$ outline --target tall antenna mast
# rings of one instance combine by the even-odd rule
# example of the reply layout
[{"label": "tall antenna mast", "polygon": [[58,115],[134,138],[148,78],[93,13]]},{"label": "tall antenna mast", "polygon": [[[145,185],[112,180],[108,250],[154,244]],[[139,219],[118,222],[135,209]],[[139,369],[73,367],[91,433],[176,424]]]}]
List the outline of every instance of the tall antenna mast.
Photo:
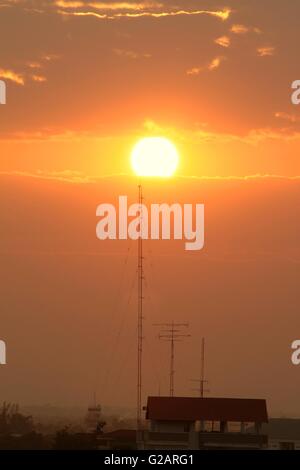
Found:
[{"label": "tall antenna mast", "polygon": [[138,239],[138,308],[137,331],[137,357],[138,355],[137,364],[137,442],[142,442],[142,363],[143,341],[143,282],[144,278],[143,265],[143,251],[142,226],[143,220],[142,207],[143,199],[142,188],[141,183],[138,187],[139,193],[139,203],[140,225],[140,235]]},{"label": "tall antenna mast", "polygon": [[210,391],[206,389],[205,388],[205,384],[209,382],[205,379],[205,339],[203,336],[201,343],[201,361],[200,378],[198,379],[192,379],[192,381],[197,382],[198,382],[199,386],[199,388],[193,389],[197,391],[198,391],[201,398],[205,397],[204,396],[204,393]]},{"label": "tall antenna mast", "polygon": [[204,385],[205,381],[204,378],[205,368],[204,370],[205,362],[205,339],[203,336],[201,346],[201,365],[200,384],[200,395],[202,399],[204,396]]},{"label": "tall antenna mast", "polygon": [[188,323],[176,323],[173,321],[170,323],[153,324],[157,326],[164,328],[159,335],[159,339],[161,339],[170,342],[171,346],[170,351],[170,378],[169,393],[172,398],[174,395],[175,369],[174,365],[175,363],[175,342],[181,341],[183,337],[184,338],[192,336],[188,334],[181,334],[181,327],[189,327]]}]

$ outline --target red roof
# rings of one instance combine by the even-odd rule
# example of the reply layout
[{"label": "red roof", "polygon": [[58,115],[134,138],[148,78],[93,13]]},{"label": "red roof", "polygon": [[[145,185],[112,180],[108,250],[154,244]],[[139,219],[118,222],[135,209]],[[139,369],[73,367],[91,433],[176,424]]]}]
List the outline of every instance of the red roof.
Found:
[{"label": "red roof", "polygon": [[181,397],[148,397],[146,419],[166,421],[193,421],[197,420],[220,421],[253,422],[268,422],[268,418],[266,404],[266,400],[262,399],[211,398]]}]

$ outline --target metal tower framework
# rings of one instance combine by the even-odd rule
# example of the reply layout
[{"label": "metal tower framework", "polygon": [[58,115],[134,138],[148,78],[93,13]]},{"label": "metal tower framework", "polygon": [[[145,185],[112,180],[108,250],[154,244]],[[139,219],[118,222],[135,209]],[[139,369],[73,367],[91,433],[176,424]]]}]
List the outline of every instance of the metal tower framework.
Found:
[{"label": "metal tower framework", "polygon": [[143,200],[142,185],[141,187],[141,183],[138,187],[139,197],[138,196],[139,203],[140,231],[140,235],[138,239],[138,307],[137,330],[137,442],[142,442],[142,365],[143,343],[143,283],[144,279],[143,262],[143,240],[142,236],[143,218],[142,208]]},{"label": "metal tower framework", "polygon": [[185,327],[187,328],[190,325],[187,323],[176,323],[173,321],[170,323],[166,323],[154,324],[154,326],[158,326],[163,328],[158,338],[170,342],[171,347],[170,350],[170,369],[169,390],[169,394],[172,398],[174,396],[175,378],[175,342],[182,341],[183,339],[192,336],[189,334],[181,334],[182,328]]},{"label": "metal tower framework", "polygon": [[200,397],[203,398],[205,393],[205,392],[209,392],[209,390],[205,388],[205,384],[209,383],[208,382],[205,378],[205,338],[202,338],[201,345],[201,361],[200,378],[198,379],[192,379],[193,382],[197,382],[199,385],[199,387],[194,389],[194,390],[198,391]]}]

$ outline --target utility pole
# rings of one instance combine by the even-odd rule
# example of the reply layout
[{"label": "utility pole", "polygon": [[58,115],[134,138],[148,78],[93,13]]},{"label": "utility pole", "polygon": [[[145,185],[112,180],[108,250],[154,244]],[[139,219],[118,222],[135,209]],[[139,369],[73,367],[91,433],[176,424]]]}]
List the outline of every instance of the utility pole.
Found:
[{"label": "utility pole", "polygon": [[205,338],[202,338],[201,345],[201,361],[200,378],[198,379],[192,379],[193,382],[197,382],[199,384],[199,388],[193,389],[197,391],[198,391],[201,398],[205,397],[204,396],[204,393],[210,391],[206,389],[205,388],[205,384],[209,382],[205,379]]},{"label": "utility pole", "polygon": [[160,339],[170,342],[171,346],[170,351],[170,383],[169,388],[170,386],[169,393],[172,398],[174,395],[175,367],[174,369],[175,359],[175,342],[181,341],[183,338],[190,337],[190,334],[181,334],[182,328],[185,327],[189,327],[188,323],[176,323],[173,321],[169,323],[154,324],[154,326],[158,326],[163,328],[159,335],[159,339]]},{"label": "utility pole", "polygon": [[143,283],[144,279],[143,262],[143,240],[142,236],[143,214],[142,206],[143,202],[142,185],[141,187],[141,183],[138,187],[139,195],[138,199],[139,199],[140,235],[138,239],[138,307],[137,330],[137,441],[139,444],[142,440],[142,364],[143,342]]}]

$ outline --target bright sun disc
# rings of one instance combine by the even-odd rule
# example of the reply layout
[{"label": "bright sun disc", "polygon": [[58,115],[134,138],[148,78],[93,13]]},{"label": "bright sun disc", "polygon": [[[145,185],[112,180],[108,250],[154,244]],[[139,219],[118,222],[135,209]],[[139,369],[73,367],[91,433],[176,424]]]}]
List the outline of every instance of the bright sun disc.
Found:
[{"label": "bright sun disc", "polygon": [[154,177],[169,177],[173,175],[177,167],[179,158],[177,150],[174,144],[165,138],[159,137],[146,137],[137,142],[133,149],[131,156],[131,161],[134,172],[139,176]]}]

